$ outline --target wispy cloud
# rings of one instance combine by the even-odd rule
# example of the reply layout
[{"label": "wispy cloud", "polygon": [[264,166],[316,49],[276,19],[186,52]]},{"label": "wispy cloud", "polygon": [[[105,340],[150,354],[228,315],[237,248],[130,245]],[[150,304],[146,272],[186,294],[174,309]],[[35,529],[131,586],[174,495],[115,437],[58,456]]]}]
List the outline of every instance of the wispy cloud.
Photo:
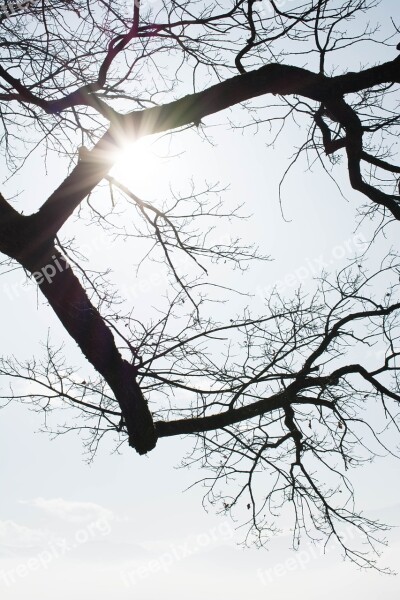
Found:
[{"label": "wispy cloud", "polygon": [[3,521],[0,521],[0,546],[11,548],[31,548],[43,544],[47,539],[47,533],[38,529],[32,529],[18,524],[10,520]]},{"label": "wispy cloud", "polygon": [[20,502],[34,507],[39,509],[54,517],[58,518],[70,523],[84,523],[90,521],[96,521],[100,519],[112,520],[114,516],[112,512],[98,504],[90,502],[85,502],[69,501],[62,498],[47,499],[38,497],[30,500],[21,500]]}]

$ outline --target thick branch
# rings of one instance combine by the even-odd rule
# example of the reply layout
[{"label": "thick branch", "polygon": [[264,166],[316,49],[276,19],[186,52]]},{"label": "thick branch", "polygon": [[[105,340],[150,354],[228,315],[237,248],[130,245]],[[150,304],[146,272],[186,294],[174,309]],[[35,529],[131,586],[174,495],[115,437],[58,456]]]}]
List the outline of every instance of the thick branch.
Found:
[{"label": "thick branch", "polygon": [[384,83],[396,82],[400,84],[400,57],[394,60],[361,72],[353,72],[330,78],[299,67],[277,64],[268,64],[256,70],[232,78],[217,84],[201,92],[193,94],[163,106],[150,108],[140,112],[129,113],[124,119],[126,126],[134,130],[135,135],[145,135],[164,131],[200,121],[204,117],[243,102],[269,93],[283,95],[299,95],[322,103],[340,98],[345,94],[352,93]]},{"label": "thick branch", "polygon": [[[108,172],[115,161],[114,151],[119,147],[124,139],[136,139],[140,137],[173,129],[192,123],[198,123],[203,118],[247,100],[269,93],[284,95],[300,95],[326,104],[344,93],[355,92],[368,82],[368,87],[390,81],[400,81],[400,58],[395,60],[362,72],[343,75],[331,78],[297,67],[278,64],[269,64],[255,71],[234,77],[202,91],[162,106],[132,112],[124,116],[113,115],[112,120],[113,125],[101,138],[89,155],[89,159],[79,163],[71,173],[43,205],[35,217],[46,227],[46,235],[53,237],[79,204],[96,186]],[[354,152],[349,154],[349,166],[352,186],[376,202],[387,205],[387,196],[364,183],[357,172],[357,159],[362,147],[354,159]],[[396,211],[396,201],[391,199],[390,205],[392,212]]]},{"label": "thick branch", "polygon": [[347,134],[339,140],[332,140],[329,128],[322,118],[323,108],[315,114],[314,119],[321,131],[326,154],[330,154],[343,147],[346,149],[348,164],[349,177],[351,185],[354,189],[360,192],[375,203],[388,209],[396,219],[400,221],[400,196],[387,194],[369,184],[363,179],[361,171],[361,160],[365,160],[382,168],[396,172],[396,168],[389,169],[390,165],[384,162],[369,156],[363,149],[363,135],[364,131],[359,116],[342,98],[327,101],[324,105],[331,119],[341,124]]},{"label": "thick branch", "polygon": [[84,160],[79,160],[77,165],[68,176],[46,201],[33,217],[37,227],[42,229],[46,238],[54,239],[58,231],[82,201],[98,184],[106,175],[115,162],[115,151],[118,147],[118,139],[122,136],[117,134],[119,130],[115,127],[109,129],[100,139],[91,152],[88,152]]},{"label": "thick branch", "polygon": [[155,423],[155,427],[158,437],[165,437],[177,435],[190,434],[214,430],[222,428],[260,415],[269,413],[278,409],[282,409],[286,408],[291,404],[312,404],[318,406],[324,406],[333,409],[334,407],[333,403],[322,399],[304,398],[294,395],[292,388],[289,388],[271,397],[262,399],[247,406],[204,417],[176,420],[167,422],[159,421]]},{"label": "thick branch", "polygon": [[82,352],[95,368],[104,378],[112,389],[121,409],[129,437],[129,444],[142,454],[152,450],[157,442],[152,419],[147,403],[136,381],[136,369],[122,358],[115,344],[113,336],[97,310],[91,303],[85,291],[64,257],[54,247],[45,264],[35,276],[41,290],[66,330],[77,343]]},{"label": "thick branch", "polygon": [[117,348],[112,334],[96,308],[92,305],[85,291],[64,257],[48,242],[46,246],[41,246],[41,252],[32,256],[27,249],[38,248],[37,243],[29,237],[34,231],[31,226],[32,217],[22,217],[0,196],[0,251],[19,261],[22,266],[32,273],[41,290],[66,330],[76,342],[82,352],[100,375],[102,375],[111,388],[120,407],[129,436],[129,444],[137,450],[140,455],[153,449],[157,439],[151,414],[146,401],[136,380],[136,370],[134,366],[123,359]]}]

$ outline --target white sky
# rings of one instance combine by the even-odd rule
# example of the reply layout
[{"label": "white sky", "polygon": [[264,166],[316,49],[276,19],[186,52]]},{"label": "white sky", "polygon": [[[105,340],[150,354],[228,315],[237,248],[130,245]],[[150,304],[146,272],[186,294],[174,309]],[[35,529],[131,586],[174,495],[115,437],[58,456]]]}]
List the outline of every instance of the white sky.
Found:
[{"label": "white sky", "polygon": [[[289,551],[289,537],[276,538],[266,550],[243,550],[236,545],[241,536],[234,522],[201,509],[201,488],[182,492],[199,477],[199,472],[176,469],[190,440],[163,439],[148,457],[142,458],[125,448],[120,455],[110,454],[110,448],[104,445],[94,463],[89,466],[82,459],[82,441],[73,433],[50,442],[48,435],[39,433],[41,417],[20,406],[10,406],[0,414],[0,475],[2,486],[0,501],[0,595],[7,600],[30,598],[70,600],[71,596],[100,600],[108,598],[152,600],[158,597],[199,600],[206,596],[258,600],[274,597],[286,600],[296,594],[302,600],[352,598],[397,600],[399,596],[399,577],[383,576],[375,572],[360,573],[354,565],[343,564],[334,549],[323,557],[305,541],[301,555]],[[255,295],[253,309],[261,312],[263,304],[257,295],[258,286],[268,286],[322,258],[334,268],[343,266],[349,255],[337,260],[338,250],[354,240],[355,210],[364,200],[348,188],[344,169],[336,171],[348,201],[340,197],[331,181],[315,166],[312,172],[304,172],[304,164],[290,175],[285,189],[283,209],[289,223],[283,221],[277,197],[277,185],[295,143],[300,141],[302,133],[291,128],[273,148],[266,148],[267,132],[230,131],[226,112],[206,120],[206,133],[214,138],[215,146],[209,145],[190,132],[175,136],[176,151],[187,153],[163,164],[156,163],[157,178],[148,165],[132,176],[133,191],[150,201],[168,195],[168,184],[185,185],[193,174],[200,185],[204,179],[229,184],[228,202],[244,202],[253,219],[237,226],[242,238],[257,242],[275,261],[257,267],[243,278],[224,272],[224,282],[244,286]],[[22,275],[10,274],[0,281],[2,352],[26,359],[39,351],[39,343],[45,340],[49,326],[55,339],[63,339],[72,364],[79,354],[41,300],[37,303],[35,289],[9,291]],[[355,474],[358,505],[387,522],[400,525],[398,463],[386,458]],[[38,205],[66,174],[59,162],[51,158],[48,179],[35,178],[34,195],[32,199],[32,176],[43,166],[37,156],[18,179],[6,189],[21,191],[20,206]],[[76,233],[78,242],[95,245],[94,263],[107,261],[112,244],[103,240],[99,248],[94,227],[83,230],[71,222],[67,231]],[[399,561],[400,535],[396,528],[389,535],[390,543],[382,558],[382,565],[395,568]],[[136,315],[146,314],[157,301],[159,289],[139,293],[134,300]],[[131,269],[129,262],[119,264],[116,280],[121,286]],[[393,227],[386,242],[378,242],[377,256],[399,238]],[[372,231],[365,223],[357,233],[368,237]],[[309,272],[303,283],[312,289],[312,278]],[[240,307],[234,303],[229,307],[233,314]],[[381,60],[393,57],[388,50]]]}]

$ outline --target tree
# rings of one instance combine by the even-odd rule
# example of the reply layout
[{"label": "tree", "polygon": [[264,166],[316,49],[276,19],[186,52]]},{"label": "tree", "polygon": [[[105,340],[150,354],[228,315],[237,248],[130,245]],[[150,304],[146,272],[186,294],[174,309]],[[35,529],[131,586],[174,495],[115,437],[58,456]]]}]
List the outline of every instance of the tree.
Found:
[{"label": "tree", "polygon": [[[352,508],[353,492],[346,470],[367,461],[386,443],[372,411],[370,419],[359,412],[374,399],[382,401],[384,430],[398,428],[398,259],[392,251],[371,274],[358,259],[336,275],[322,273],[316,294],[310,298],[300,290],[290,301],[272,291],[265,314],[255,317],[248,311],[226,323],[217,322],[207,310],[203,284],[194,276],[183,274],[176,262],[176,251],[182,252],[201,270],[207,261],[227,261],[242,268],[265,257],[255,248],[238,241],[207,243],[215,218],[241,218],[240,210],[224,208],[218,186],[173,197],[172,205],[162,209],[141,198],[109,174],[123,143],[155,134],[174,133],[193,126],[201,135],[209,116],[241,104],[246,123],[284,126],[297,118],[304,130],[304,142],[293,158],[314,154],[325,170],[336,169],[341,153],[346,154],[348,183],[367,200],[362,216],[381,220],[383,227],[392,220],[400,220],[400,209],[394,144],[399,124],[397,94],[400,81],[400,57],[395,49],[399,29],[392,18],[392,34],[385,36],[368,20],[380,2],[373,0],[248,1],[125,3],[59,1],[49,5],[41,0],[3,11],[0,103],[5,157],[12,172],[38,147],[69,158],[69,174],[31,215],[17,211],[14,200],[0,196],[0,246],[7,268],[19,265],[37,284],[42,295],[93,368],[92,375],[78,381],[61,348],[46,344],[46,358],[23,362],[14,357],[2,358],[0,373],[9,379],[32,380],[38,387],[28,400],[46,413],[56,397],[79,411],[79,429],[89,432],[89,447],[94,453],[101,438],[111,431],[141,454],[152,451],[159,438],[189,434],[197,438],[191,459],[209,468],[208,498],[230,513],[244,499],[250,511],[249,531],[260,544],[273,527],[263,512],[292,502],[295,520],[294,541],[297,545],[301,530],[340,537],[342,523],[352,523],[374,544],[375,533],[385,527],[360,515]],[[94,222],[118,238],[144,237],[169,267],[172,279],[168,304],[158,320],[146,325],[142,316],[126,306],[107,283],[107,272],[95,273],[82,266],[78,249],[59,236],[73,215]],[[347,73],[342,58],[360,44],[369,50],[378,47],[394,57]],[[110,187],[111,209],[98,209],[96,191],[104,179]],[[120,204],[135,210],[138,232],[124,230]],[[357,359],[361,345],[380,346],[373,367]],[[276,472],[276,481],[266,495],[255,481],[264,469]],[[373,565],[370,555],[343,545],[346,554],[361,565]],[[237,493],[218,487],[235,476],[239,486]],[[14,391],[6,399],[26,401],[26,395]],[[184,401],[174,400],[178,391],[185,392]],[[372,440],[362,443],[363,427]],[[380,285],[385,285],[385,294],[377,294]],[[330,472],[327,485],[322,472]],[[360,28],[349,25],[356,18]]]}]

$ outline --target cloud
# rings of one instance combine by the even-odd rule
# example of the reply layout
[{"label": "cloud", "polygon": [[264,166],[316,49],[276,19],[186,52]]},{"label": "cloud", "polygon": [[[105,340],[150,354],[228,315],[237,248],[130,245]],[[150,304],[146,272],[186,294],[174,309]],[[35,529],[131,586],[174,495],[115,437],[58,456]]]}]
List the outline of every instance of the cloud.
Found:
[{"label": "cloud", "polygon": [[47,539],[47,534],[40,530],[27,528],[27,527],[20,525],[10,520],[0,521],[0,546],[16,548],[31,548],[43,544]]},{"label": "cloud", "polygon": [[114,519],[113,512],[95,503],[87,502],[79,502],[69,501],[61,498],[47,499],[39,497],[34,499],[26,501],[19,501],[23,504],[27,504],[41,510],[54,517],[61,519],[70,523],[81,523],[92,522],[100,520],[110,520]]}]

